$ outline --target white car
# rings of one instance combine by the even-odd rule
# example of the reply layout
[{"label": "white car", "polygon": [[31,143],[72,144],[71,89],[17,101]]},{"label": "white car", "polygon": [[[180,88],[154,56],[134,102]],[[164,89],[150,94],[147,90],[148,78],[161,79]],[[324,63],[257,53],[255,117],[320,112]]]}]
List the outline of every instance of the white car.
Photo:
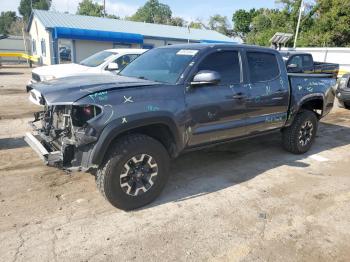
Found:
[{"label": "white car", "polygon": [[46,81],[58,78],[88,74],[116,74],[122,69],[129,63],[147,50],[148,49],[109,49],[97,53],[83,60],[78,64],[74,63],[66,64],[62,64],[46,66],[39,67],[32,70],[32,78],[29,83],[34,83],[42,81]]}]

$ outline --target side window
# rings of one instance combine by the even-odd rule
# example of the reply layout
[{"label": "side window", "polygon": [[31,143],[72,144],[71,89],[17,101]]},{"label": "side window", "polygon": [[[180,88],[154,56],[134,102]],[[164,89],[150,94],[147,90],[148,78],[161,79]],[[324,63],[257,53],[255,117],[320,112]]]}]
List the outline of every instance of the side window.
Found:
[{"label": "side window", "polygon": [[309,55],[304,55],[303,58],[303,67],[309,68],[313,66],[313,61],[311,56]]},{"label": "side window", "polygon": [[209,55],[200,63],[198,67],[198,71],[205,70],[210,70],[215,71],[219,73],[221,77],[221,83],[240,83],[240,78],[241,72],[239,58],[238,51],[219,51],[221,52],[216,52]]},{"label": "side window", "polygon": [[45,39],[42,39],[41,42],[41,51],[43,56],[46,57],[46,43]]},{"label": "side window", "polygon": [[35,54],[36,54],[36,41],[34,38],[32,41],[32,53]]},{"label": "side window", "polygon": [[294,64],[297,65],[297,68],[302,69],[303,65],[302,59],[300,55],[295,55],[297,56],[293,56],[292,59],[290,59],[287,66],[290,65]]},{"label": "side window", "polygon": [[117,63],[119,68],[118,70],[121,70],[122,69],[131,62],[139,56],[138,54],[127,54],[129,55],[124,55],[120,57],[113,61],[113,62]]},{"label": "side window", "polygon": [[279,68],[278,62],[276,57],[274,54],[261,52],[247,52],[247,58],[250,76],[250,79],[252,83],[272,80],[279,76],[280,73]]}]

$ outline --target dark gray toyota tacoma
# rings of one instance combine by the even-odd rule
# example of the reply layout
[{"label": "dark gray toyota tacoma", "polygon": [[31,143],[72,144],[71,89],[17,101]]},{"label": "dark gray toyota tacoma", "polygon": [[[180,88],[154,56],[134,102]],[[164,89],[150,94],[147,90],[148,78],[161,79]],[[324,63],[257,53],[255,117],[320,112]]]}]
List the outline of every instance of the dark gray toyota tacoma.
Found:
[{"label": "dark gray toyota tacoma", "polygon": [[110,77],[97,75],[66,78],[33,84],[27,87],[31,101],[43,106],[43,111],[36,113],[32,124],[34,131],[26,134],[25,140],[42,158],[49,165],[68,170],[79,170],[90,172],[96,176],[97,187],[111,204],[125,210],[135,209],[149,203],[159,195],[169,176],[168,169],[171,159],[186,151],[276,131],[282,131],[284,149],[299,155],[308,151],[315,139],[318,121],[333,108],[336,79],[332,75],[312,74],[287,74],[286,66],[280,54],[272,49],[242,45],[208,44],[190,44],[164,47],[150,50],[129,64],[119,75]]}]

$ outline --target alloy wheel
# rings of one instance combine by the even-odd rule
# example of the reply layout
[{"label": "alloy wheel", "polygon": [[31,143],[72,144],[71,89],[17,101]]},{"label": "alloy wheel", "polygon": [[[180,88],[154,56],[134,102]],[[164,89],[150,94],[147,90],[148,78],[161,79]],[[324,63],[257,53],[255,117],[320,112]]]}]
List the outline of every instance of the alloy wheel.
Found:
[{"label": "alloy wheel", "polygon": [[310,143],[312,139],[313,133],[314,128],[312,122],[310,121],[306,121],[301,127],[299,133],[299,144],[304,147]]},{"label": "alloy wheel", "polygon": [[154,184],[158,174],[158,166],[154,158],[147,154],[139,154],[131,158],[124,164],[122,172],[120,175],[120,185],[125,193],[131,196],[139,196],[147,192]]}]

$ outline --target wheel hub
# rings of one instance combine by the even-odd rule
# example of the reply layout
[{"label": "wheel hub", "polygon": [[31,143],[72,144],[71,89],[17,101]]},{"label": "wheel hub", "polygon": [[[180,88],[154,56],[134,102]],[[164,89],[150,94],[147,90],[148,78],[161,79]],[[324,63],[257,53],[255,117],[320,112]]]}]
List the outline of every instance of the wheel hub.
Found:
[{"label": "wheel hub", "polygon": [[311,121],[306,121],[301,127],[301,128],[299,132],[299,144],[303,146],[305,146],[310,143],[313,135],[313,125]]},{"label": "wheel hub", "polygon": [[129,195],[134,196],[138,196],[148,191],[153,185],[157,177],[158,173],[158,166],[156,162],[153,157],[147,154],[140,154],[133,157],[127,161],[124,165],[122,173],[120,175],[120,185],[124,192]]}]

